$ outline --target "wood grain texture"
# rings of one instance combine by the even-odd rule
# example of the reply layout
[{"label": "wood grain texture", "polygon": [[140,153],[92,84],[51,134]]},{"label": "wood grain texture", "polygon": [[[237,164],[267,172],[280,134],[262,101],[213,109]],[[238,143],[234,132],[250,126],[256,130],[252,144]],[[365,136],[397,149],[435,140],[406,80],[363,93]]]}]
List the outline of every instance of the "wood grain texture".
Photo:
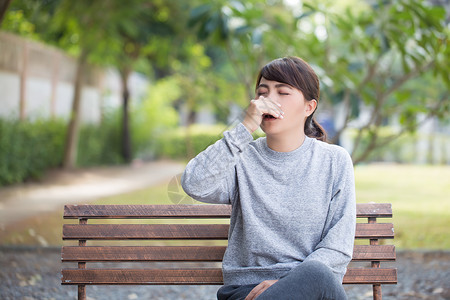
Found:
[{"label": "wood grain texture", "polygon": [[357,206],[357,217],[360,218],[374,217],[377,218],[390,218],[393,216],[392,211],[392,205],[389,203],[358,203]]},{"label": "wood grain texture", "polygon": [[85,261],[88,262],[109,262],[113,261],[120,262],[137,261],[135,262],[154,261],[214,261],[218,262],[222,261],[226,246],[91,246],[87,247],[63,246],[61,256],[63,262]]},{"label": "wood grain texture", "polygon": [[390,239],[394,238],[394,229],[392,223],[374,223],[370,224],[362,223],[357,223],[356,228],[355,239]]},{"label": "wood grain texture", "polygon": [[372,260],[381,261],[393,261],[396,259],[395,246],[393,245],[379,245],[375,246],[369,245],[355,245],[353,253],[352,261],[374,261]]},{"label": "wood grain texture", "polygon": [[105,224],[85,225],[63,224],[63,240],[74,239],[99,240],[131,240],[138,239],[142,240],[163,239],[227,239],[229,225],[225,224]]},{"label": "wood grain texture", "polygon": [[81,217],[84,217],[92,219],[96,218],[119,219],[135,218],[139,219],[164,218],[229,218],[231,213],[231,205],[65,205],[64,210],[64,219],[73,219]]},{"label": "wood grain texture", "polygon": [[[202,204],[198,205],[65,205],[64,210],[64,219],[74,219],[82,217],[92,219],[96,218],[119,219],[135,218],[139,219],[146,218],[229,218],[231,213],[231,205],[207,205]],[[356,204],[357,218],[376,217],[392,217],[392,208],[390,203],[365,203],[365,204]]]},{"label": "wood grain texture", "polygon": [[178,285],[189,284],[208,285],[219,285],[223,283],[222,272],[221,268],[211,268],[205,269],[88,269],[84,270],[78,269],[62,269],[62,284],[67,285],[80,284],[91,285],[89,284],[102,285],[124,285],[128,284],[139,285]]},{"label": "wood grain texture", "polygon": [[[70,224],[63,224],[63,240],[73,239],[100,240],[122,240],[139,239],[143,240],[150,239],[227,239],[229,224],[93,224],[82,225]],[[362,239],[379,239],[394,238],[393,223],[376,223],[372,224],[358,223],[356,226],[356,231],[355,238]]]},{"label": "wood grain texture", "polygon": [[[122,285],[127,284],[140,285],[193,284],[206,285],[204,284],[218,285],[223,284],[222,271],[220,268],[211,268],[205,269],[62,269],[62,284],[67,285],[74,285],[78,284],[89,285],[93,284],[98,285]],[[349,268],[343,280],[343,284],[393,284],[397,283],[397,269],[373,269]]]},{"label": "wood grain texture", "polygon": [[349,268],[345,274],[343,283],[346,284],[397,284],[397,269],[393,268]]},{"label": "wood grain texture", "polygon": [[[226,248],[225,246],[91,246],[85,247],[65,246],[62,248],[61,257],[63,262],[75,262],[79,261],[92,262],[124,262],[135,261],[137,262],[154,261],[222,261],[223,256]],[[393,261],[396,259],[395,246],[391,245],[369,246],[371,245],[355,245],[353,255],[352,261]]]}]

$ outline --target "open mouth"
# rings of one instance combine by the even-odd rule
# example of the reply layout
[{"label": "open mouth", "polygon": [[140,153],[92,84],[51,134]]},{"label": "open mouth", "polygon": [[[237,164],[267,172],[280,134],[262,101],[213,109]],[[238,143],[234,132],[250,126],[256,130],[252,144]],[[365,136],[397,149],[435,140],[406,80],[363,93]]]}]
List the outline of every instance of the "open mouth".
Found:
[{"label": "open mouth", "polygon": [[263,118],[264,120],[277,119],[275,117],[269,114],[263,114]]}]

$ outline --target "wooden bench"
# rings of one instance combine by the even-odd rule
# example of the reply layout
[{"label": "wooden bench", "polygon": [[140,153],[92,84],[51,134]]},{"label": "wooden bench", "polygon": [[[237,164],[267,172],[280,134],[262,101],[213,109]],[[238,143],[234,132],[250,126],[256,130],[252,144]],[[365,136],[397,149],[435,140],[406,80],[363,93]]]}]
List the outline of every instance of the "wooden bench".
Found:
[{"label": "wooden bench", "polygon": [[[78,219],[80,224],[63,224],[63,240],[77,240],[79,245],[62,247],[62,262],[78,262],[78,268],[62,268],[62,285],[78,285],[78,299],[86,299],[86,285],[223,285],[220,265],[225,249],[228,232],[231,207],[227,205],[65,205],[64,212],[64,219]],[[367,222],[357,224],[355,239],[368,239],[366,246],[356,242],[352,262],[363,265],[356,267],[349,267],[343,281],[344,284],[373,284],[373,299],[382,299],[381,284],[397,284],[397,270],[393,268],[380,268],[380,261],[394,261],[396,257],[394,245],[379,245],[379,239],[390,239],[394,238],[393,223],[377,223],[377,218],[392,218],[391,204],[357,204],[357,218],[365,218]],[[102,268],[87,268],[87,263],[94,267],[99,262],[153,262],[152,268],[104,268],[105,263],[101,264]],[[139,219],[133,224],[128,223],[98,224],[87,224],[89,219]],[[124,245],[124,240],[153,240],[156,245],[140,241],[140,245]],[[142,219],[165,219],[156,220],[157,224],[142,224]],[[96,240],[103,245],[86,245],[87,240]],[[194,262],[195,268],[179,267],[187,262]],[[197,219],[214,219],[206,225]],[[189,224],[180,224],[180,219],[188,220]],[[114,244],[104,244],[106,240],[113,241]],[[175,262],[178,268],[171,268]]]}]

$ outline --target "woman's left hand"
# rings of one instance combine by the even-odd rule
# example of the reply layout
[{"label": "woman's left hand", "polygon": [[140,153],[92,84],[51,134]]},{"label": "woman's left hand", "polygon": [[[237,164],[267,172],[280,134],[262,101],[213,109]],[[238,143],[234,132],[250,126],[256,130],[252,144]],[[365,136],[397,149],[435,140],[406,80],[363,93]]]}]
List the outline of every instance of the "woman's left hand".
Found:
[{"label": "woman's left hand", "polygon": [[253,300],[255,299],[268,288],[278,281],[279,280],[265,280],[259,284],[254,288],[252,290],[247,296],[245,299],[246,300]]}]

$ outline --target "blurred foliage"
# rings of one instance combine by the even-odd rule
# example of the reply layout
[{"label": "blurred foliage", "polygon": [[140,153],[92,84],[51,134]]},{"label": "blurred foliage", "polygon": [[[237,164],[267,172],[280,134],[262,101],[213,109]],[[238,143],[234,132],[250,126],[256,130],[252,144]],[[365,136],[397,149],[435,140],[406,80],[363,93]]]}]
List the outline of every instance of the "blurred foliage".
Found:
[{"label": "blurred foliage", "polygon": [[[36,0],[14,0],[6,14],[3,29],[35,38],[58,46],[75,55],[86,49],[90,63],[115,66],[123,73],[134,70],[144,73],[158,86],[158,81],[163,80],[162,85],[173,87],[174,95],[164,96],[170,88],[161,88],[160,96],[152,96],[143,103],[131,103],[131,136],[135,157],[151,157],[154,150],[158,122],[165,128],[175,125],[174,109],[187,111],[187,125],[192,124],[198,111],[205,108],[212,110],[221,122],[227,122],[230,104],[235,103],[244,108],[254,95],[254,82],[258,69],[272,59],[288,55],[300,56],[310,63],[318,74],[321,81],[322,98],[318,110],[326,109],[333,115],[343,114],[335,138],[350,128],[356,133],[352,155],[355,162],[370,160],[372,155],[402,135],[415,132],[429,118],[450,119],[449,84],[450,49],[448,45],[450,29],[444,8],[424,0],[364,1],[351,0],[291,1],[276,0],[220,1],[195,0],[191,1],[161,0],[104,1]],[[184,135],[188,156],[197,151],[198,147],[188,125]],[[400,125],[387,136],[384,127],[394,119]],[[125,122],[117,116],[116,123]],[[155,116],[154,111],[159,111],[161,115]],[[171,146],[176,149],[182,143]],[[117,125],[119,132],[124,127]],[[363,112],[368,115],[361,119]]]},{"label": "blurred foliage", "polygon": [[[47,120],[23,121],[4,119],[0,119],[0,186],[22,182],[31,179],[37,179],[42,176],[44,171],[51,168],[59,167],[62,163],[67,122],[61,119]],[[106,165],[123,163],[120,148],[120,111],[116,110],[104,114],[101,124],[85,124],[81,126],[78,165],[83,166]],[[162,127],[161,124],[174,125],[176,121],[176,114],[172,112],[172,120],[168,119],[163,122],[159,122],[164,116],[157,117],[153,127],[146,127],[147,121],[140,125],[142,132],[147,131],[147,136],[135,139],[132,145],[137,149],[148,150],[148,143],[151,133]]]},{"label": "blurred foliage", "polygon": [[[352,156],[355,163],[367,160],[371,152],[383,147],[398,136],[415,130],[421,125],[417,120],[417,115],[424,115],[426,119],[434,117],[447,120],[450,114],[448,87],[450,83],[448,68],[450,63],[449,34],[450,30],[443,7],[430,5],[427,1],[398,0],[394,1],[364,1],[357,10],[351,2],[346,5],[341,1],[305,1],[296,3],[281,1],[272,1],[268,4],[262,1],[206,1],[191,11],[190,25],[196,28],[199,38],[224,48],[238,75],[250,94],[252,89],[250,82],[254,76],[252,66],[257,68],[270,57],[274,58],[287,55],[301,56],[312,65],[321,79],[322,99],[333,114],[343,113],[343,124],[339,124],[336,139],[350,126],[358,129]],[[390,118],[400,118],[400,129],[387,139],[380,139],[381,129]],[[351,121],[359,119],[361,111],[368,113],[368,118],[359,123]],[[360,143],[363,136],[370,139],[368,143]]]},{"label": "blurred foliage", "polygon": [[46,169],[58,166],[62,161],[63,146],[66,124],[61,120],[39,120],[32,122],[21,122],[17,120],[10,120],[0,119],[0,185],[10,184],[20,182],[30,178],[38,178]]},{"label": "blurred foliage", "polygon": [[158,81],[154,84],[150,85],[148,95],[142,102],[135,104],[132,109],[131,127],[133,148],[135,153],[135,157],[143,159],[153,158],[157,143],[155,141],[156,136],[165,130],[176,127],[178,123],[178,112],[172,107],[173,102],[181,96],[181,90],[177,84],[177,80],[173,77],[169,77]]},{"label": "blurred foliage", "polygon": [[[186,128],[179,127],[175,129],[164,131],[157,135],[155,140],[157,144],[155,150],[155,156],[159,158],[166,158],[188,160],[194,155],[196,155],[223,137],[223,132],[230,129],[226,125],[222,124],[210,125],[201,125],[197,124],[189,127],[190,142],[192,143],[193,153],[192,156],[188,150],[186,135],[187,133]],[[263,131],[255,131],[252,135],[256,138],[264,136]]]},{"label": "blurred foliage", "polygon": [[82,166],[107,165],[124,163],[120,151],[120,114],[120,110],[113,110],[104,113],[101,124],[83,124],[80,129],[80,140],[78,146],[78,154],[77,165]]},{"label": "blurred foliage", "polygon": [[[427,134],[415,132],[397,137],[384,147],[380,147],[371,152],[365,161],[365,163],[376,162],[389,162],[405,164],[413,164],[417,162],[420,155],[419,151],[426,151],[427,155],[423,162],[431,164],[439,164],[446,165],[450,164],[450,155],[447,153],[450,148],[450,136],[440,133]],[[396,133],[396,129],[391,126],[384,126],[380,128],[379,139],[388,139]],[[357,136],[358,132],[354,129],[349,129],[344,135],[352,141]],[[362,137],[360,142],[362,146],[361,150],[370,143],[370,137],[367,132]],[[430,149],[424,149],[420,150],[418,147],[418,141],[424,140]],[[433,147],[440,148],[433,151]],[[357,155],[361,153],[356,153]]]}]

